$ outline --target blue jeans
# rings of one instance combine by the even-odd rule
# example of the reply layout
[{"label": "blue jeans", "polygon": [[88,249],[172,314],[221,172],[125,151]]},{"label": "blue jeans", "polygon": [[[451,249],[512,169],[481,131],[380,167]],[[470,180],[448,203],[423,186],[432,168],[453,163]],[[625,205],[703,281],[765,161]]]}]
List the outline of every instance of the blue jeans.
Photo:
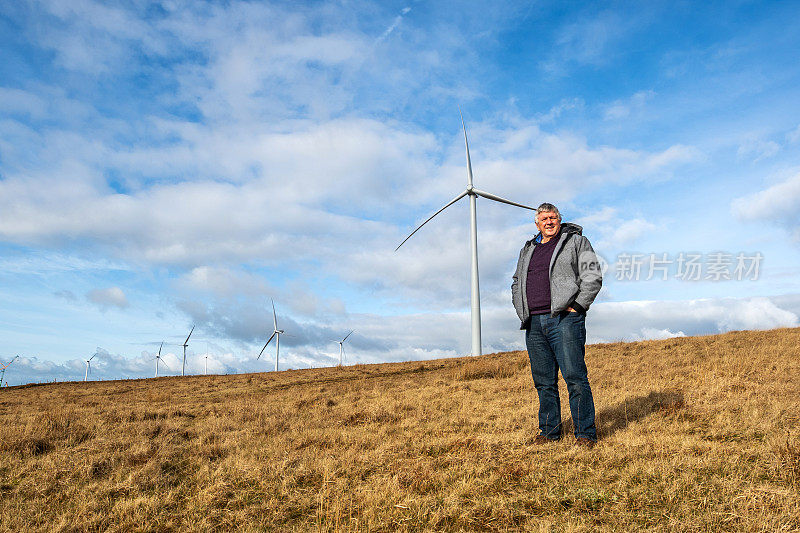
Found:
[{"label": "blue jeans", "polygon": [[539,397],[539,424],[540,434],[555,440],[561,438],[561,413],[558,389],[558,374],[559,368],[568,388],[570,409],[574,425],[575,438],[597,439],[595,424],[595,410],[585,362],[585,316],[579,313],[566,311],[553,318],[549,314],[533,315],[526,333],[526,343],[530,361],[533,380]]}]

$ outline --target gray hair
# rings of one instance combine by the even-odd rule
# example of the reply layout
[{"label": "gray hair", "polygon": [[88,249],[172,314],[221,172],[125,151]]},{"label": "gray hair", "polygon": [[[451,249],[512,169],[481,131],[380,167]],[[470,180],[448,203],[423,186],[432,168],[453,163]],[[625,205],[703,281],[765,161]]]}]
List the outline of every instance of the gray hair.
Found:
[{"label": "gray hair", "polygon": [[562,218],[560,213],[557,207],[550,203],[545,202],[540,205],[537,209],[535,218],[538,224],[538,215],[543,212],[552,212],[556,214],[558,218],[559,222],[561,222]]}]

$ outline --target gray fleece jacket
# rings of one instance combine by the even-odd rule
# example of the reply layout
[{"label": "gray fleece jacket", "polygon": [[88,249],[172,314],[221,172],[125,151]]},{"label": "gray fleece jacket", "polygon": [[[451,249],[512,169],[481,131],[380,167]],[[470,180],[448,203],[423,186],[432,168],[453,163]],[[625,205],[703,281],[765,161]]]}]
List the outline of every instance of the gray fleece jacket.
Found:
[{"label": "gray fleece jacket", "polygon": [[[585,313],[593,302],[602,285],[602,275],[599,261],[588,239],[582,235],[582,227],[572,223],[563,223],[560,237],[550,261],[549,274],[551,293],[551,316],[555,316],[571,307],[580,312]],[[521,251],[511,287],[513,304],[521,322],[521,329],[525,329],[530,318],[526,290],[527,274],[532,254],[542,234],[538,234],[535,238],[526,242]]]}]

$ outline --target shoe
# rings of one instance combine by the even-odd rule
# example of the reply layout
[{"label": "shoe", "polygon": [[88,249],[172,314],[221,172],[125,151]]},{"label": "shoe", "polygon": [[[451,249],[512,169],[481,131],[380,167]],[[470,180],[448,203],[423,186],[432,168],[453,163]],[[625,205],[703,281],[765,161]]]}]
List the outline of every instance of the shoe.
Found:
[{"label": "shoe", "polygon": [[559,442],[557,441],[561,439],[552,439],[540,434],[536,436],[533,442],[533,444],[538,445],[551,444],[549,443]]},{"label": "shoe", "polygon": [[596,444],[596,441],[583,437],[579,437],[581,438],[577,438],[575,442],[575,446],[580,447],[584,447],[588,449],[592,449]]}]

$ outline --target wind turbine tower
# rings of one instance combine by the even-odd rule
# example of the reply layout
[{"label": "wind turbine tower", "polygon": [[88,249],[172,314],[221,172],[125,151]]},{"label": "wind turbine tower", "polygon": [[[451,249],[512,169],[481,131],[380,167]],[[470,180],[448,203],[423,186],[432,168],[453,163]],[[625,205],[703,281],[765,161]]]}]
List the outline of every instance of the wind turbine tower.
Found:
[{"label": "wind turbine tower", "polygon": [[341,367],[343,363],[343,358],[344,350],[343,345],[346,340],[353,332],[352,330],[351,332],[346,335],[343,339],[339,341],[334,341],[339,344],[340,348],[340,352],[339,365]]},{"label": "wind turbine tower", "polygon": [[195,327],[194,325],[193,325],[187,338],[183,344],[183,359],[182,376],[185,376],[186,352],[186,350],[188,346],[188,341],[192,334]]},{"label": "wind turbine tower", "polygon": [[84,382],[88,381],[88,376],[91,372],[90,367],[90,363],[92,359],[97,356],[99,352],[95,352],[89,359],[85,361],[86,363],[86,370]]},{"label": "wind turbine tower", "polygon": [[480,303],[478,264],[476,200],[478,196],[501,203],[535,211],[535,208],[507,200],[492,194],[473,188],[473,176],[465,123],[461,114],[461,119],[465,142],[467,173],[468,182],[466,190],[460,194],[432,215],[418,226],[401,242],[396,251],[423,226],[441,212],[467,195],[470,203],[470,230],[471,252],[471,348],[473,356],[481,355],[482,351],[481,342],[481,326]]},{"label": "wind turbine tower", "polygon": [[273,334],[269,338],[262,349],[257,358],[258,361],[266,348],[273,338],[276,338],[276,352],[275,371],[277,372],[279,368],[279,347],[280,335],[284,334],[284,330],[279,330],[277,324],[277,319],[275,310],[274,301],[272,301],[273,312],[274,328]]},{"label": "wind turbine tower", "polygon": [[7,367],[8,367],[20,357],[18,355],[13,358],[6,364],[2,366],[0,374],[0,387],[2,387],[4,376]]}]

